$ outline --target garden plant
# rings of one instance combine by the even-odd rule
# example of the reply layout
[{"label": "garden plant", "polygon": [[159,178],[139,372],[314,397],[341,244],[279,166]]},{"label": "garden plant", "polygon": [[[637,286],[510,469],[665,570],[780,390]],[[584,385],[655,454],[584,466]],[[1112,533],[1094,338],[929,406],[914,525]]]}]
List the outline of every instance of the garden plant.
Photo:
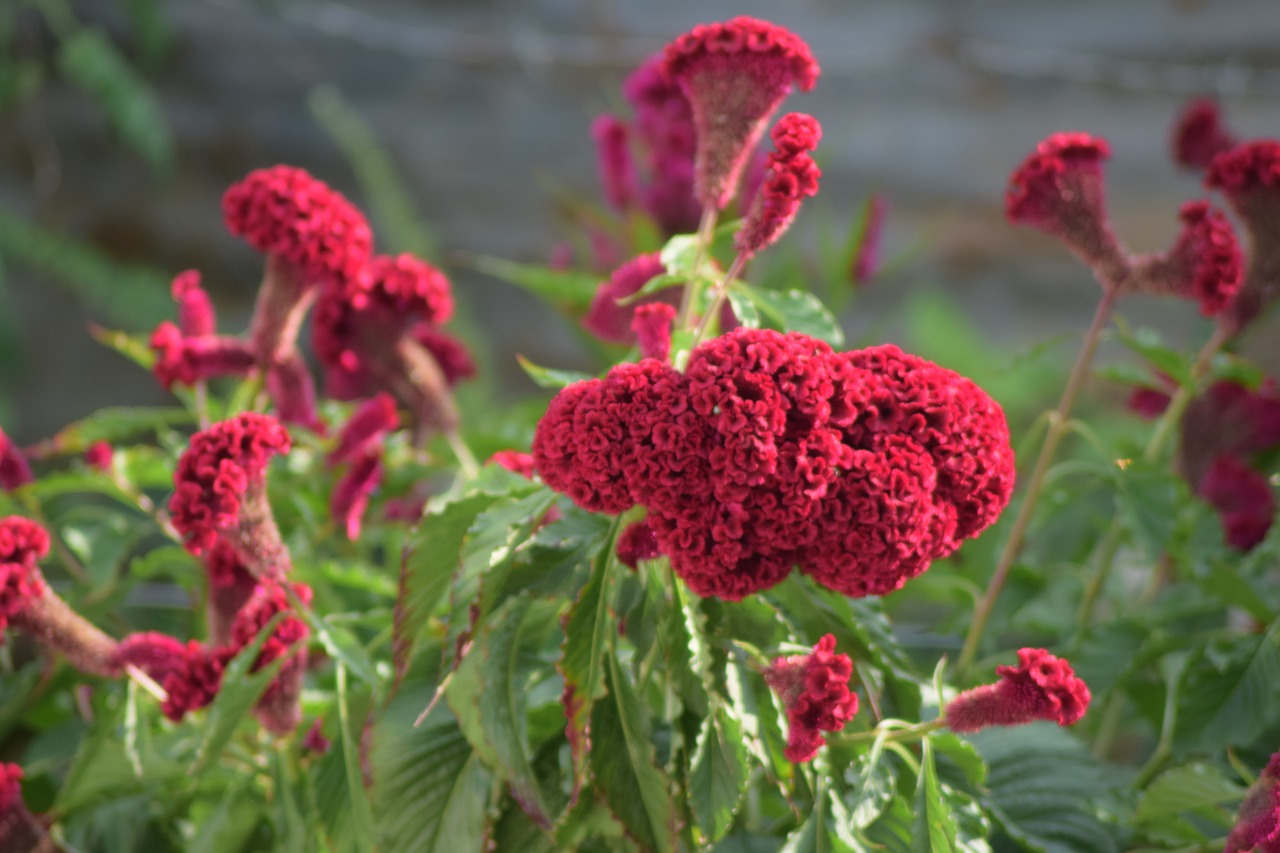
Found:
[{"label": "garden plant", "polygon": [[[1280,390],[1240,349],[1280,291],[1280,142],[1236,139],[1210,101],[1193,103],[1173,127],[1174,166],[1202,171],[1207,195],[1168,213],[1179,232],[1166,252],[1131,252],[1106,211],[1103,138],[1053,127],[1010,173],[1005,212],[1011,226],[1048,233],[1083,263],[1080,287],[1098,287],[1097,309],[1053,408],[1037,418],[961,372],[878,339],[851,344],[818,292],[842,305],[879,267],[887,196],[870,196],[844,244],[812,262],[773,247],[821,187],[822,118],[785,110],[788,96],[820,84],[820,63],[797,33],[743,16],[680,34],[625,81],[630,116],[602,115],[592,126],[604,195],[546,267],[482,257],[477,267],[550,300],[591,342],[600,370],[589,375],[521,361],[544,395],[527,405],[459,404],[477,363],[450,327],[454,293],[437,259],[382,254],[362,210],[315,176],[287,164],[255,170],[226,190],[220,205],[227,230],[262,257],[262,280],[248,329],[223,331],[198,270],[175,272],[173,317],[145,335],[94,327],[92,335],[172,393],[176,405],[101,410],[30,446],[0,443],[0,849],[107,851],[1121,851],[1280,851],[1280,534],[1272,533]],[[1130,295],[1170,295],[1206,319],[1190,352],[1121,314]],[[1106,412],[1092,396],[1106,383],[1131,391],[1128,405]],[[1120,361],[1095,364],[1101,342],[1119,343]]]}]

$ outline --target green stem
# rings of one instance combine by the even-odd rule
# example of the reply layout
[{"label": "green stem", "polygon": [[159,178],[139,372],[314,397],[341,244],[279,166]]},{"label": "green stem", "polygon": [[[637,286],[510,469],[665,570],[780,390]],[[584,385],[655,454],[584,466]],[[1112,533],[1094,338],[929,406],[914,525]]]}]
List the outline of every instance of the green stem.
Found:
[{"label": "green stem", "polygon": [[727,296],[729,288],[734,280],[741,272],[746,262],[746,256],[740,253],[735,258],[722,280],[717,284],[713,298],[696,332],[691,345],[696,347],[705,337],[713,322],[717,320],[722,306]]},{"label": "green stem", "polygon": [[475,479],[479,474],[480,466],[475,457],[456,430],[449,430],[444,434],[459,463],[463,478],[468,481]]},{"label": "green stem", "polygon": [[1026,488],[1026,493],[1011,531],[971,623],[957,666],[962,677],[974,663],[984,630],[1014,563],[1019,554],[1047,473],[1059,444],[1068,430],[1070,414],[1079,391],[1087,377],[1102,331],[1106,326],[1120,288],[1112,286],[1104,291],[1056,410],[1051,415],[1046,435]]},{"label": "green stem", "polygon": [[697,233],[697,255],[693,268],[695,272],[695,279],[685,284],[677,322],[675,328],[682,330],[693,328],[694,310],[697,303],[701,284],[696,275],[710,251],[714,236],[718,210],[712,205],[704,209]]}]

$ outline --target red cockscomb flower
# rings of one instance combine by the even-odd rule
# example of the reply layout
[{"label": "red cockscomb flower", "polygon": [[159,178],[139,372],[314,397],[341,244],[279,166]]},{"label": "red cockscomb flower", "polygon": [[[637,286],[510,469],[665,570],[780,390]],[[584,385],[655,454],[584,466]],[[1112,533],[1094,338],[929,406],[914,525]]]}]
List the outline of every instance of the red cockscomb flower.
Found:
[{"label": "red cockscomb flower", "polygon": [[4,431],[0,428],[0,489],[11,491],[33,481],[34,479],[29,463],[20,448],[15,445]]},{"label": "red cockscomb flower", "polygon": [[201,285],[201,273],[193,269],[177,274],[171,284],[171,295],[178,305],[179,327],[184,337],[204,337],[216,334],[216,313],[209,296]]},{"label": "red cockscomb flower", "polygon": [[1223,315],[1223,320],[1229,331],[1236,332],[1248,325],[1280,294],[1280,207],[1280,141],[1260,140],[1241,144],[1220,153],[1211,160],[1205,179],[1206,187],[1220,189],[1243,222],[1250,238],[1249,264],[1241,291]]},{"label": "red cockscomb flower", "polygon": [[1112,232],[1106,208],[1102,163],[1111,155],[1105,140],[1082,133],[1056,133],[1039,143],[1036,149],[1012,174],[1006,197],[1006,216],[1011,222],[1037,228],[1061,240],[1090,266],[1100,271],[1108,287],[1123,280],[1128,269],[1125,254]]},{"label": "red cockscomb flower", "polygon": [[162,685],[168,697],[161,707],[163,714],[172,721],[180,722],[186,713],[202,709],[212,702],[220,689],[226,666],[234,656],[234,650],[228,647],[210,648],[195,640],[191,640],[185,646],[181,659],[165,678]]},{"label": "red cockscomb flower", "polygon": [[1000,681],[963,692],[945,707],[945,722],[951,730],[960,733],[975,732],[990,726],[1016,726],[1040,720],[1054,721],[1063,726],[1072,725],[1084,715],[1091,697],[1087,685],[1075,675],[1069,663],[1041,649],[1024,648],[1019,650],[1019,666],[1000,665],[995,669]]},{"label": "red cockscomb flower", "polygon": [[616,554],[619,561],[633,570],[638,568],[640,560],[653,560],[662,555],[653,529],[646,521],[639,521],[628,525],[619,536],[616,547]]},{"label": "red cockscomb flower", "polygon": [[758,198],[736,236],[736,247],[741,254],[749,257],[777,240],[789,227],[798,211],[802,199],[816,194],[821,173],[810,155],[821,138],[821,126],[810,116],[799,113],[790,113],[782,117],[771,131],[776,150],[768,156],[764,183]]},{"label": "red cockscomb flower", "polygon": [[1178,462],[1178,469],[1193,487],[1198,486],[1215,459],[1224,455],[1246,458],[1280,445],[1280,395],[1271,381],[1255,390],[1233,381],[1223,380],[1216,382],[1190,402],[1183,416]]},{"label": "red cockscomb flower", "polygon": [[648,57],[623,83],[623,95],[634,109],[633,136],[643,149],[648,182],[639,191],[641,205],[653,218],[665,236],[693,231],[697,227],[701,210],[694,192],[694,166],[697,143],[697,136],[689,103],[679,86],[664,76],[662,52]]},{"label": "red cockscomb flower", "polygon": [[1226,455],[1218,457],[1212,462],[1197,486],[1196,493],[1212,505],[1218,511],[1226,542],[1230,547],[1243,552],[1250,551],[1265,538],[1274,518],[1276,505],[1267,477],[1249,467],[1236,457]]},{"label": "red cockscomb flower", "polygon": [[84,452],[83,457],[86,464],[102,473],[110,473],[114,452],[109,442],[105,441],[99,441],[90,445]]},{"label": "red cockscomb flower", "polygon": [[819,75],[819,68],[807,45],[792,32],[766,21],[740,16],[726,22],[700,25],[665,46],[663,73],[680,87],[690,104],[697,135],[695,170],[695,192],[704,207],[724,208],[732,198],[744,164],[761,137],[770,116],[793,89],[811,90]]},{"label": "red cockscomb flower", "polygon": [[257,360],[248,344],[235,338],[222,336],[186,337],[175,324],[163,320],[149,338],[149,348],[157,355],[152,370],[160,384],[168,391],[174,383],[192,385],[199,381],[228,376],[245,376],[255,367]]},{"label": "red cockscomb flower", "polygon": [[1224,853],[1280,853],[1280,752],[1273,755],[1257,780],[1250,788],[1240,808],[1238,820],[1227,838]]},{"label": "red cockscomb flower", "polygon": [[328,463],[332,465],[350,461],[369,450],[380,448],[385,437],[399,427],[401,421],[393,399],[388,393],[380,392],[357,409],[343,426],[338,436],[338,445],[329,454]]},{"label": "red cockscomb flower", "polygon": [[673,326],[676,316],[676,309],[668,304],[659,302],[636,306],[631,323],[631,330],[635,334],[641,358],[650,358],[665,362],[669,358]]},{"label": "red cockscomb flower", "polygon": [[1232,227],[1224,215],[1204,200],[1184,203],[1179,214],[1183,227],[1172,249],[1166,254],[1139,261],[1135,266],[1135,274],[1129,281],[1137,292],[1175,295],[1197,300],[1201,314],[1207,317],[1221,313],[1237,295],[1242,285],[1245,261]]},{"label": "red cockscomb flower", "polygon": [[38,524],[22,517],[10,516],[0,520],[0,631],[4,630],[12,618],[27,609],[31,601],[45,594],[46,588],[36,562],[47,555],[50,545],[48,533]]},{"label": "red cockscomb flower", "polygon": [[[259,720],[268,731],[280,735],[292,733],[301,721],[300,697],[308,653],[303,642],[311,631],[302,619],[289,614],[275,625],[271,635],[265,640],[250,671],[256,671],[280,658],[288,656],[275,678],[259,700],[256,710]],[[275,583],[261,584],[237,616],[231,630],[233,647],[237,652],[249,645],[277,613],[292,611],[292,606],[283,585]],[[294,583],[289,585],[304,605],[311,602],[311,588],[304,584]]]},{"label": "red cockscomb flower", "polygon": [[848,685],[852,672],[852,661],[847,655],[834,653],[835,637],[829,633],[821,638],[810,655],[777,658],[763,674],[767,683],[778,695],[786,709],[789,726],[787,745],[783,754],[789,762],[798,763],[811,761],[825,742],[821,732],[838,732],[857,714],[858,697],[850,691]]},{"label": "red cockscomb flower", "polygon": [[374,450],[359,456],[346,470],[335,485],[330,500],[330,512],[333,519],[339,523],[348,539],[353,542],[359,539],[364,515],[370,499],[382,481],[383,469],[380,451]]},{"label": "red cockscomb flower", "polygon": [[459,339],[435,325],[423,322],[411,327],[410,336],[431,354],[439,366],[449,387],[455,386],[462,380],[473,378],[476,374],[476,365],[466,345]]},{"label": "red cockscomb flower", "polygon": [[291,445],[288,433],[273,417],[255,413],[244,413],[195,434],[179,460],[175,475],[175,492],[170,501],[169,507],[174,526],[184,537],[188,550],[197,555],[212,545],[218,533],[226,531],[237,524],[242,503],[251,487],[262,488],[267,464],[274,455],[288,452]]},{"label": "red cockscomb flower", "polygon": [[0,763],[0,814],[9,812],[22,803],[21,781],[24,777],[24,773],[20,765],[9,763]]},{"label": "red cockscomb flower", "polygon": [[162,633],[149,631],[129,634],[118,643],[117,658],[121,667],[132,665],[141,670],[158,683],[162,685],[171,674],[180,672],[185,664],[187,645],[178,639]]},{"label": "red cockscomb flower", "polygon": [[684,287],[675,286],[662,289],[634,303],[622,304],[618,301],[634,295],[650,280],[666,272],[658,252],[637,255],[616,269],[607,281],[601,284],[582,320],[582,327],[601,339],[613,343],[628,345],[636,343],[636,338],[630,324],[635,311],[640,305],[662,302],[672,306],[678,306]]},{"label": "red cockscomb flower", "polygon": [[1222,121],[1219,108],[1216,102],[1208,98],[1199,98],[1187,104],[1176,120],[1172,134],[1172,150],[1175,163],[1191,170],[1204,171],[1216,155],[1236,145],[1237,141]]},{"label": "red cockscomb flower", "polygon": [[535,474],[535,465],[533,456],[528,453],[512,449],[496,451],[486,460],[486,464],[496,464],[503,468],[527,479],[532,480]]},{"label": "red cockscomb flower", "polygon": [[636,184],[635,165],[631,155],[628,125],[614,115],[604,114],[596,118],[591,125],[590,134],[596,145],[599,175],[607,203],[618,211],[626,211],[636,197]]},{"label": "red cockscomb flower", "polygon": [[231,233],[242,237],[256,249],[284,260],[303,276],[305,285],[342,284],[356,277],[370,256],[373,236],[364,215],[341,195],[300,168],[278,165],[252,172],[225,192],[222,203],[225,225]]}]

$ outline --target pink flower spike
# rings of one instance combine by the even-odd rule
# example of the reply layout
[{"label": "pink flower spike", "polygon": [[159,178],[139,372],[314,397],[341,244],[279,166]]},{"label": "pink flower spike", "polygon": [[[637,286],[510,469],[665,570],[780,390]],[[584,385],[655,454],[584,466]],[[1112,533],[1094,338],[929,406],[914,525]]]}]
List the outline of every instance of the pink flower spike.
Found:
[{"label": "pink flower spike", "polygon": [[47,532],[38,524],[22,517],[10,516],[0,520],[0,632],[6,628],[10,620],[26,610],[31,602],[45,594],[46,587],[36,562],[48,554],[50,542]]},{"label": "pink flower spike", "polygon": [[1225,216],[1205,201],[1192,201],[1183,205],[1179,214],[1184,226],[1172,248],[1167,254],[1137,261],[1134,274],[1125,284],[1126,288],[1143,293],[1175,295],[1196,300],[1203,316],[1214,316],[1225,310],[1239,292],[1243,279],[1245,260],[1232,228]]},{"label": "pink flower spike", "polygon": [[1238,144],[1234,136],[1223,123],[1217,102],[1209,98],[1199,98],[1187,104],[1176,120],[1172,134],[1173,160],[1179,165],[1194,171],[1205,171],[1216,155]]},{"label": "pink flower spike", "polygon": [[633,570],[637,569],[639,562],[656,559],[661,556],[661,550],[653,529],[646,521],[639,521],[631,524],[622,532],[617,541],[616,552],[619,561]]},{"label": "pink flower spike", "polygon": [[192,385],[199,381],[228,376],[246,376],[254,369],[257,359],[248,344],[236,338],[220,336],[188,338],[172,322],[164,321],[154,331],[149,342],[150,349],[157,354],[152,370],[159,382],[167,391],[174,383]]},{"label": "pink flower spike", "polygon": [[735,244],[740,254],[749,257],[776,241],[789,227],[797,213],[802,199],[816,194],[821,173],[809,153],[814,150],[821,137],[821,126],[810,116],[798,113],[789,113],[779,120],[772,133],[776,150],[768,156],[766,177],[760,195],[736,236]]},{"label": "pink flower spike", "polygon": [[86,464],[100,472],[107,473],[111,472],[114,453],[110,443],[106,441],[97,441],[84,451],[83,457]]},{"label": "pink flower spike", "polygon": [[1025,648],[1018,650],[1019,666],[1000,665],[995,669],[1000,681],[963,692],[949,703],[945,710],[945,722],[952,731],[959,733],[972,733],[991,726],[1017,726],[1040,720],[1054,721],[1063,726],[1072,725],[1084,715],[1091,698],[1087,685],[1075,676],[1070,664],[1042,649]]},{"label": "pink flower spike", "polygon": [[1012,174],[1006,196],[1006,215],[1010,222],[1037,228],[1059,239],[1100,274],[1109,287],[1122,280],[1127,272],[1125,254],[1111,231],[1106,207],[1102,164],[1111,154],[1105,140],[1082,133],[1057,133],[1042,141],[1035,150]]},{"label": "pink flower spike", "polygon": [[162,685],[169,675],[178,672],[183,668],[186,654],[186,644],[175,638],[159,632],[141,632],[128,635],[119,642],[116,653],[118,665],[122,668],[129,665],[136,666],[158,683]]},{"label": "pink flower spike", "polygon": [[207,293],[201,286],[201,274],[195,270],[187,270],[177,275],[173,280],[171,286],[172,297],[178,304],[179,326],[184,337],[204,337],[216,334],[216,315],[211,301]]},{"label": "pink flower spike", "polygon": [[680,87],[662,76],[663,56],[659,53],[648,57],[623,83],[623,94],[634,109],[633,135],[644,150],[648,183],[642,190],[642,204],[658,225],[665,236],[693,231],[697,228],[701,211],[693,190],[696,149],[696,134],[690,106]]},{"label": "pink flower spike", "polygon": [[335,485],[330,502],[331,515],[343,528],[349,540],[355,541],[359,538],[363,517],[371,497],[381,482],[383,473],[380,450],[374,449],[356,459]]},{"label": "pink flower spike", "polygon": [[617,211],[626,211],[636,198],[636,183],[635,166],[630,149],[628,124],[610,114],[605,114],[596,118],[591,125],[590,134],[596,144],[599,174],[607,203]]},{"label": "pink flower spike", "polygon": [[851,660],[847,655],[834,653],[835,637],[828,634],[821,638],[810,655],[777,658],[763,674],[766,682],[778,695],[786,709],[789,724],[788,741],[784,754],[788,761],[800,763],[812,760],[826,741],[819,732],[839,732],[858,712],[858,698],[847,688],[853,669]]},{"label": "pink flower spike", "polygon": [[385,392],[379,392],[376,396],[364,403],[352,415],[340,430],[338,437],[338,445],[328,456],[328,463],[332,465],[351,461],[357,457],[380,447],[384,437],[400,427],[400,417],[393,397]]},{"label": "pink flower spike", "polygon": [[771,115],[793,89],[812,90],[820,70],[807,45],[792,32],[766,21],[740,16],[727,22],[701,25],[665,46],[663,74],[680,86],[690,104],[697,133],[697,151],[695,165],[695,194],[705,208],[723,209],[732,198],[743,167],[760,138]]},{"label": "pink flower spike", "polygon": [[641,358],[651,358],[665,363],[670,355],[672,331],[677,309],[668,304],[659,302],[636,306],[630,326],[636,337],[640,352]]},{"label": "pink flower spike", "polygon": [[1227,544],[1236,551],[1249,552],[1265,538],[1272,523],[1276,507],[1274,497],[1266,477],[1232,456],[1224,455],[1215,459],[1196,488],[1197,494],[1213,505],[1218,512]]},{"label": "pink flower spike", "polygon": [[13,443],[4,430],[0,428],[0,488],[10,492],[33,481],[34,477],[27,459],[19,447]]},{"label": "pink flower spike", "polygon": [[1223,853],[1280,853],[1280,752],[1273,755],[1254,785],[1250,787],[1240,808],[1237,822],[1228,836]]}]

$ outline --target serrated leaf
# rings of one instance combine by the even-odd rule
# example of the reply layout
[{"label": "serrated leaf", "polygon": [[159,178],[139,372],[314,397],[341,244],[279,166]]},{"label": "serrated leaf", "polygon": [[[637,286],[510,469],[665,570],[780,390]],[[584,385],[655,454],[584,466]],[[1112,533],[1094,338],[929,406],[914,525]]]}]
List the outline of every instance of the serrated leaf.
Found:
[{"label": "serrated leaf", "polygon": [[775,291],[756,288],[747,288],[743,291],[759,310],[762,315],[784,331],[796,331],[825,341],[835,347],[842,347],[845,342],[843,332],[835,318],[814,294],[799,290]]},{"label": "serrated leaf", "polygon": [[647,708],[620,670],[615,654],[609,654],[606,686],[608,698],[595,704],[592,716],[592,736],[591,765],[597,784],[612,812],[644,850],[675,850],[675,811],[667,779],[654,764],[654,752]]},{"label": "serrated leaf", "polygon": [[374,851],[376,831],[359,756],[359,744],[364,721],[354,721],[350,709],[345,665],[339,660],[336,668],[337,704],[339,715],[339,747],[345,764],[348,804],[356,848],[361,851]]},{"label": "serrated leaf", "polygon": [[943,799],[934,761],[930,738],[925,738],[922,742],[921,770],[918,777],[914,800],[913,842],[912,853],[951,853],[955,849],[956,825],[950,809]]},{"label": "serrated leaf", "polygon": [[888,731],[882,731],[873,743],[870,750],[856,759],[855,763],[846,770],[845,779],[849,786],[846,804],[850,819],[850,828],[855,832],[863,830],[879,818],[894,798],[896,789],[896,778],[889,762],[883,760],[883,750]]},{"label": "serrated leaf", "polygon": [[760,317],[755,305],[745,287],[736,282],[730,285],[727,296],[731,307],[740,324],[748,328],[760,328]]},{"label": "serrated leaf", "polygon": [[1280,719],[1280,622],[1261,636],[1246,636],[1212,642],[1195,661],[1181,690],[1174,743],[1175,753],[1182,754],[1195,751],[1214,752],[1229,744],[1248,744]]},{"label": "serrated leaf", "polygon": [[834,791],[826,790],[820,783],[813,807],[805,821],[788,836],[779,853],[854,853],[858,848],[853,838],[848,834],[849,818]]},{"label": "serrated leaf", "polygon": [[554,302],[576,308],[585,309],[591,302],[600,284],[600,277],[596,274],[565,270],[556,270],[532,264],[521,264],[490,256],[478,256],[473,259],[474,268],[482,272]]},{"label": "serrated leaf", "polygon": [[[928,738],[935,754],[935,758],[942,758],[959,770],[966,783],[973,787],[981,787],[986,781],[987,767],[983,757],[971,743],[958,735],[947,731],[937,731],[929,733]],[[945,769],[941,769],[942,778],[947,778]]]},{"label": "serrated leaf", "polygon": [[1245,789],[1227,778],[1217,768],[1201,763],[1193,763],[1167,771],[1155,779],[1143,792],[1135,812],[1135,820],[1140,824],[1163,820],[1168,817],[1207,806],[1218,806],[1234,803],[1243,798]]},{"label": "serrated leaf", "polygon": [[697,236],[690,234],[679,234],[671,237],[659,252],[659,258],[663,266],[667,270],[668,274],[682,276],[687,281],[696,274],[695,265],[701,253]]},{"label": "serrated leaf", "polygon": [[748,754],[741,727],[735,715],[726,706],[720,705],[704,720],[693,753],[689,779],[690,805],[697,825],[706,839],[713,843],[720,840],[728,831],[746,791],[749,769],[747,761]]},{"label": "serrated leaf", "polygon": [[534,383],[542,388],[560,389],[578,382],[594,378],[591,374],[575,371],[561,370],[543,367],[534,363],[523,356],[517,353],[516,358],[517,362]]}]

